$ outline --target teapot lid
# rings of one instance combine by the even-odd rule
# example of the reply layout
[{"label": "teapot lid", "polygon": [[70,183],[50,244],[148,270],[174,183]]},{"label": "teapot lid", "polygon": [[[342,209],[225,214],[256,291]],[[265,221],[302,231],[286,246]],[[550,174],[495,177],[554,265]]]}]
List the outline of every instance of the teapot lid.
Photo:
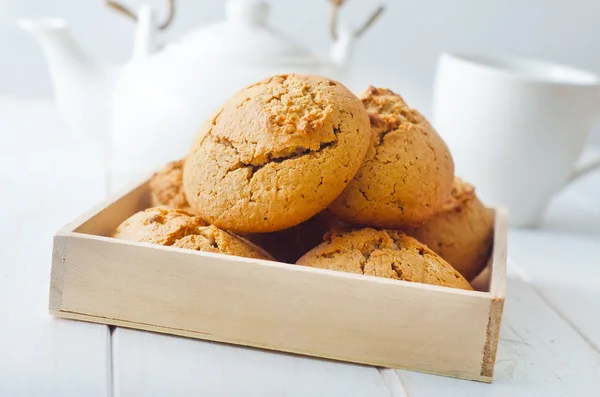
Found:
[{"label": "teapot lid", "polygon": [[269,6],[265,1],[257,0],[226,0],[226,19],[208,26],[195,29],[184,36],[176,46],[191,56],[207,59],[223,61],[238,61],[261,65],[284,64],[288,63],[309,65],[322,64],[322,60],[298,44],[271,29],[267,25]]}]

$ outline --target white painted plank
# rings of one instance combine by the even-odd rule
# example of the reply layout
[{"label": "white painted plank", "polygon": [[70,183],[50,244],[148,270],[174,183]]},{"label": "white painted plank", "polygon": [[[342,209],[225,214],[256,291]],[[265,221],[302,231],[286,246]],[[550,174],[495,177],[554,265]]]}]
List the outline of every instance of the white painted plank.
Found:
[{"label": "white painted plank", "polygon": [[510,247],[511,254],[522,270],[524,277],[552,307],[556,309],[571,325],[581,333],[596,350],[600,353],[600,236],[576,236],[545,232],[527,231],[510,231]]},{"label": "white painted plank", "polygon": [[522,397],[541,396],[545,397],[560,396],[595,396],[600,388],[600,357],[531,287],[516,274],[514,266],[510,266],[505,307],[493,385],[403,371],[396,371],[408,395],[412,397],[420,397],[446,395],[451,396],[507,396]]},{"label": "white painted plank", "polygon": [[280,396],[383,396],[391,396],[376,368],[260,350],[140,331],[117,328],[113,335],[113,365],[115,388],[115,397],[132,396]]},{"label": "white painted plank", "polygon": [[5,105],[0,111],[0,132],[4,141],[0,146],[0,203],[2,210],[0,217],[0,396],[107,396],[111,395],[110,364],[110,333],[106,326],[54,319],[47,314],[50,265],[52,248],[52,235],[60,226],[101,198],[104,194],[103,175],[103,154],[97,148],[81,145],[69,145],[53,141],[53,134],[61,133],[51,127],[58,125],[50,103],[38,105],[44,112],[31,111],[26,118],[13,117],[7,122]]}]

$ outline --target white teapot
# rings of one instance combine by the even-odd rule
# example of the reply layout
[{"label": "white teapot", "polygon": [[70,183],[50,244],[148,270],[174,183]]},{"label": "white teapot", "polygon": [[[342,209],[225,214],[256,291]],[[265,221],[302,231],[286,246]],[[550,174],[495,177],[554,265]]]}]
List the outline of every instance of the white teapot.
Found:
[{"label": "white teapot", "polygon": [[347,67],[354,42],[380,14],[383,9],[379,6],[362,28],[352,31],[337,24],[336,17],[341,0],[332,0],[331,28],[334,39],[328,60],[318,57],[267,27],[268,3],[257,0],[227,0],[226,5],[226,19],[202,28],[194,29],[178,41],[160,45],[159,32],[172,21],[174,3],[170,1],[170,12],[166,23],[157,24],[155,10],[148,6],[142,6],[137,15],[114,2],[107,2],[113,7],[137,19],[132,58],[122,67],[103,66],[92,63],[69,34],[66,22],[60,19],[20,20],[20,26],[33,34],[42,46],[48,61],[58,108],[61,115],[74,132],[90,134],[99,139],[107,138],[110,129],[110,165],[111,189],[115,189],[171,160],[182,157],[187,151],[196,131],[214,110],[237,90],[253,82],[277,73],[302,73],[321,74],[348,83]]}]

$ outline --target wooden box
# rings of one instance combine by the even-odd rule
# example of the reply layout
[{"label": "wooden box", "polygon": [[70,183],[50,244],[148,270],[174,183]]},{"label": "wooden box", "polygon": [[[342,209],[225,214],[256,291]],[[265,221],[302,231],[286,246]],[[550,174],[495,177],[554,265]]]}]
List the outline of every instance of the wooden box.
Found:
[{"label": "wooden box", "polygon": [[231,256],[119,240],[107,237],[119,223],[137,211],[145,208],[148,201],[147,181],[125,194],[109,200],[62,229],[55,235],[50,292],[50,312],[56,316],[190,337],[386,367],[407,369],[491,383],[505,293],[507,216],[504,210],[496,209],[494,246],[490,266],[489,292],[468,291]]}]

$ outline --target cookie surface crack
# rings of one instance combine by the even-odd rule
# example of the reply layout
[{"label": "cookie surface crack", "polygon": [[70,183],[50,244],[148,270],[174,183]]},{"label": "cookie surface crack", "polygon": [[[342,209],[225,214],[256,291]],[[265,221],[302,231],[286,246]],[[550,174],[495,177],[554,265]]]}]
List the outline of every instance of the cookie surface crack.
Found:
[{"label": "cookie surface crack", "polygon": [[334,128],[333,130],[334,140],[323,142],[315,149],[304,146],[298,146],[290,148],[273,153],[269,153],[265,156],[261,156],[261,158],[257,158],[246,161],[241,160],[242,154],[238,150],[231,140],[224,137],[212,137],[212,142],[218,145],[224,146],[234,151],[239,160],[228,168],[227,173],[243,168],[251,170],[248,180],[261,169],[270,164],[276,163],[282,163],[286,161],[301,158],[305,156],[321,152],[327,149],[336,147],[339,141],[338,134],[340,129]]}]

